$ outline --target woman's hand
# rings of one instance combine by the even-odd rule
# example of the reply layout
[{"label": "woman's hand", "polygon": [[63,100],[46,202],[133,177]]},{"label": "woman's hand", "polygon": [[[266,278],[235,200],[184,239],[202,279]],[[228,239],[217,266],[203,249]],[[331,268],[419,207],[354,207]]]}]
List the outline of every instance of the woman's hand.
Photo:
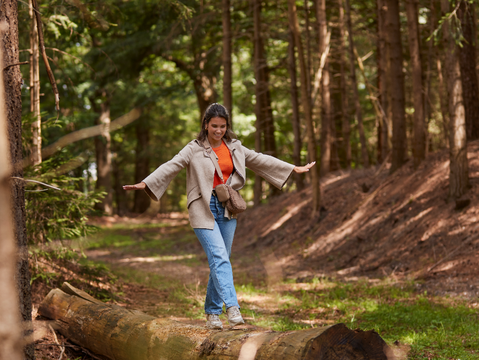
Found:
[{"label": "woman's hand", "polygon": [[132,190],[142,190],[146,188],[146,184],[144,182],[140,182],[140,183],[133,185],[125,185],[124,184],[123,189],[127,191]]},{"label": "woman's hand", "polygon": [[310,168],[312,168],[315,164],[317,162],[308,163],[308,164],[304,166],[295,166],[293,170],[296,173],[303,173],[308,172]]}]

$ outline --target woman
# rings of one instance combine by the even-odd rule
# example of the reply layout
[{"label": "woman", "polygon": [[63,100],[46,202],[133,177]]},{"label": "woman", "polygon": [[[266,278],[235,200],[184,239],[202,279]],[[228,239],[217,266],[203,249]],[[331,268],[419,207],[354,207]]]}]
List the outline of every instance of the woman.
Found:
[{"label": "woman", "polygon": [[236,295],[231,264],[229,259],[237,220],[217,199],[214,188],[222,182],[216,170],[211,155],[212,150],[218,162],[225,182],[238,191],[245,185],[245,167],[249,168],[279,189],[283,187],[293,171],[300,173],[307,172],[315,163],[311,163],[304,166],[295,166],[270,156],[254,152],[244,147],[232,131],[228,113],[224,106],[214,103],[208,107],[203,117],[201,130],[196,139],[187,144],[174,158],[159,167],[139,184],[123,186],[124,190],[137,190],[144,189],[153,200],[159,201],[171,181],[183,168],[187,168],[187,205],[190,223],[207,255],[210,271],[205,302],[206,327],[212,329],[222,329],[223,325],[219,317],[225,304],[228,321],[232,327],[244,323]]}]

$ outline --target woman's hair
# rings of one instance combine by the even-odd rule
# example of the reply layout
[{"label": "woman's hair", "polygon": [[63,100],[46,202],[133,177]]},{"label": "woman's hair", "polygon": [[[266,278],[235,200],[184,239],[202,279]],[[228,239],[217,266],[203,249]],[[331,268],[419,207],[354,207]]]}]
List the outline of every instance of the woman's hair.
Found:
[{"label": "woman's hair", "polygon": [[212,118],[219,117],[225,119],[227,124],[227,129],[223,137],[228,142],[237,137],[231,129],[231,125],[229,115],[227,109],[223,105],[216,103],[212,103],[214,104],[209,105],[204,114],[202,120],[200,133],[197,136],[197,140],[204,142],[208,137],[208,133],[206,128]]}]

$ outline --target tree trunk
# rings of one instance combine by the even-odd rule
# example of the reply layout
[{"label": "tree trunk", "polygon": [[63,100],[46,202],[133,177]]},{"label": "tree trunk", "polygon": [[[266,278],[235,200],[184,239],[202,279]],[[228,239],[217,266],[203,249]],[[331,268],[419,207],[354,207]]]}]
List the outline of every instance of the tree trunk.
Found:
[{"label": "tree trunk", "polygon": [[[301,96],[304,115],[306,123],[308,140],[308,149],[309,161],[312,162],[316,161],[317,157],[316,150],[317,149],[312,118],[311,103],[311,99],[308,95],[307,86],[307,71],[302,43],[300,35],[299,26],[297,15],[295,0],[288,0],[288,4],[289,24],[290,30],[294,35],[294,40],[298,50],[298,55],[300,67],[301,87]],[[319,215],[320,203],[320,188],[318,172],[316,167],[313,167],[310,172],[311,176],[312,196],[312,217],[314,218]]]},{"label": "tree trunk", "polygon": [[346,61],[345,56],[346,52],[345,35],[345,31],[344,27],[345,21],[343,0],[338,0],[339,10],[339,21],[340,43],[340,79],[341,97],[342,107],[341,111],[342,125],[342,135],[343,139],[342,143],[345,155],[345,163],[347,169],[351,168],[351,149],[350,136],[351,130],[349,118],[349,107],[347,86],[346,67]]},{"label": "tree trunk", "polygon": [[128,212],[126,193],[122,186],[123,184],[123,163],[119,160],[120,154],[120,149],[116,148],[114,141],[112,143],[112,147],[115,147],[115,155],[112,159],[112,170],[114,182],[113,187],[115,197],[116,207],[116,214],[120,216],[125,216]]},{"label": "tree trunk", "polygon": [[19,180],[9,181],[10,176],[23,178],[23,170],[21,114],[22,110],[21,97],[21,90],[22,78],[19,66],[12,66],[3,71],[6,66],[19,63],[18,14],[17,1],[6,0],[0,3],[0,78],[0,148],[1,157],[0,162],[0,218],[2,222],[0,226],[0,255],[0,276],[2,288],[2,296],[0,302],[0,339],[0,357],[7,359],[35,359],[33,344],[25,345],[22,357],[21,350],[21,328],[18,320],[23,319],[24,335],[31,335],[32,331],[31,318],[32,307],[31,300],[30,275],[28,263],[28,252],[25,221],[25,213],[24,182]]},{"label": "tree trunk", "polygon": [[312,97],[311,96],[312,86],[311,82],[312,76],[312,67],[311,42],[310,19],[309,0],[304,0],[304,8],[305,24],[305,28],[304,35],[305,33],[306,53],[306,65],[308,70],[307,75],[307,82],[308,96]]},{"label": "tree trunk", "polygon": [[32,129],[32,142],[30,154],[32,165],[37,165],[42,162],[41,149],[42,145],[41,128],[40,103],[40,87],[39,64],[38,29],[36,23],[36,17],[34,13],[33,5],[30,1],[29,6],[29,11],[31,20],[30,39],[30,110],[35,120],[33,122],[31,127]]},{"label": "tree trunk", "polygon": [[56,288],[50,292],[41,304],[39,311],[41,315],[53,319],[58,326],[61,333],[72,341],[107,359],[124,360],[141,360],[166,359],[171,360],[218,359],[294,360],[331,359],[377,359],[386,360],[389,348],[375,331],[351,331],[344,324],[340,324],[304,330],[286,332],[275,332],[259,330],[225,331],[210,330],[203,327],[188,325],[168,319],[155,318],[137,311],[131,311],[115,305],[107,305],[93,298],[87,294],[64,283],[61,290]]},{"label": "tree trunk", "polygon": [[[442,54],[439,51],[437,45],[435,48],[436,64],[438,79],[438,92],[441,112],[442,118],[442,123],[444,139],[445,146],[449,147],[449,124],[448,101],[448,97],[446,85],[444,80],[441,57]],[[431,0],[430,4],[431,14],[431,34],[438,26],[438,22],[436,12],[436,5],[435,3],[439,0]]]},{"label": "tree trunk", "polygon": [[476,49],[476,26],[475,5],[464,0],[461,0],[458,14],[461,21],[462,32],[464,37],[464,41],[462,41],[462,46],[459,51],[459,55],[461,78],[462,83],[466,122],[466,132],[468,140],[474,140],[479,139],[479,91],[477,74]]},{"label": "tree trunk", "polygon": [[223,104],[226,108],[230,116],[230,122],[232,125],[232,62],[231,58],[232,54],[232,40],[231,27],[230,4],[230,0],[222,0],[222,4],[223,6],[222,11],[223,39]]},{"label": "tree trunk", "polygon": [[208,106],[216,101],[216,93],[214,89],[216,82],[216,78],[210,77],[203,73],[201,73],[195,77],[194,77],[193,81],[198,103],[200,114],[200,119],[202,118]]},{"label": "tree trunk", "polygon": [[[425,86],[424,101],[424,109],[426,141],[425,152],[426,150],[426,158],[429,151],[433,151],[431,137],[429,134],[429,124],[432,116],[433,110],[433,104],[435,104],[434,98],[435,98],[431,91],[432,70],[433,66],[434,58],[434,41],[429,41],[428,44],[427,62],[426,69],[426,74],[424,88]],[[430,34],[436,29],[431,26],[433,25],[431,15],[428,19],[428,23]],[[434,11],[434,9],[430,9],[430,12]]]},{"label": "tree trunk", "polygon": [[402,47],[399,14],[399,4],[398,0],[386,0],[387,8],[388,22],[387,40],[388,38],[390,57],[390,68],[389,81],[391,97],[392,125],[393,138],[392,141],[392,163],[390,171],[392,173],[398,169],[406,162],[407,158],[406,154],[407,148],[406,128],[405,117],[405,102],[404,83]]},{"label": "tree trunk", "polygon": [[[137,122],[136,127],[137,142],[136,147],[135,176],[135,183],[139,183],[150,174],[149,163],[150,154],[149,153],[149,132],[150,130],[148,121],[146,116],[142,116]],[[143,213],[150,207],[150,197],[143,191],[134,191],[134,200],[133,213]]]},{"label": "tree trunk", "polygon": [[389,110],[388,79],[387,75],[388,71],[388,63],[389,53],[386,40],[387,22],[387,6],[384,0],[377,0],[378,12],[378,87],[379,93],[378,100],[381,108],[382,122],[382,126],[381,131],[378,135],[381,145],[381,162],[385,160],[389,152],[389,148],[390,138],[388,134],[391,132],[391,125],[388,116]]},{"label": "tree trunk", "polygon": [[346,20],[348,29],[349,37],[349,45],[350,67],[351,85],[353,89],[355,107],[356,111],[356,116],[358,123],[358,130],[360,139],[361,147],[361,156],[363,165],[365,168],[369,167],[369,160],[367,147],[362,116],[362,114],[359,97],[358,87],[356,78],[355,65],[354,43],[353,36],[351,20],[351,11],[350,4],[349,0],[345,0],[346,8]]},{"label": "tree trunk", "polygon": [[[258,136],[264,135],[264,152],[275,157],[277,154],[274,133],[274,124],[269,87],[269,77],[263,41],[261,31],[261,16],[262,6],[260,0],[252,0],[254,23],[254,63],[256,84],[255,88],[256,102],[256,114],[258,125],[257,130],[262,130]],[[271,195],[278,195],[281,191],[272,187]],[[260,186],[254,188],[260,192]],[[259,198],[255,195],[255,199]],[[262,151],[258,149],[256,151]]]},{"label": "tree trunk", "polygon": [[[292,115],[292,125],[294,137],[293,160],[296,165],[301,165],[301,151],[302,143],[301,139],[300,118],[299,111],[298,92],[297,85],[296,62],[295,52],[294,35],[290,30],[290,34],[288,48],[288,69],[290,77],[291,93]],[[303,174],[294,173],[294,178],[298,191],[304,190],[304,178]]]},{"label": "tree trunk", "polygon": [[[449,187],[449,194],[451,198],[459,198],[466,192],[468,184],[468,172],[467,149],[465,114],[459,59],[459,49],[451,35],[449,22],[445,21],[443,24],[443,36],[445,41],[446,61],[446,79],[449,98],[450,134],[450,164]],[[442,13],[447,13],[450,11],[449,0],[441,0]]]},{"label": "tree trunk", "polygon": [[[10,183],[10,178],[12,174],[12,164],[9,155],[9,136],[7,132],[8,116],[13,109],[11,108],[12,102],[9,98],[8,88],[3,75],[3,70],[0,74],[0,198],[0,282],[2,293],[0,300],[0,339],[0,358],[18,360],[22,359],[21,343],[22,339],[21,334],[18,294],[15,283],[17,250],[15,244],[15,239],[12,212],[12,197]],[[0,35],[3,40],[0,49],[0,70],[12,61],[9,53],[5,53],[4,48],[6,44],[13,45],[18,45],[18,34],[9,34],[11,39],[5,44],[5,37],[8,26],[3,15],[0,15]],[[10,4],[1,5],[2,14],[4,6],[16,10],[16,1],[14,6]],[[10,139],[11,146],[14,139]],[[18,55],[18,46],[16,54]]]},{"label": "tree trunk", "polygon": [[[111,173],[111,146],[110,123],[111,123],[109,101],[106,99],[100,104],[100,115],[97,123],[103,126],[101,135],[95,138],[95,144],[97,167],[97,176],[96,189],[106,192],[105,196],[101,201],[95,205],[96,208],[102,211],[107,215],[112,215],[112,196]],[[101,97],[105,98],[105,93],[103,93]]]},{"label": "tree trunk", "polygon": [[[325,175],[330,171],[331,153],[331,145],[332,141],[331,134],[331,125],[332,121],[331,106],[330,76],[329,65],[329,61],[327,58],[322,72],[321,85],[322,98],[321,119],[321,149],[320,172],[321,175]],[[316,16],[318,29],[319,45],[319,55],[320,57],[326,50],[329,45],[330,37],[328,36],[328,32],[326,14],[326,0],[317,0],[316,5]]]},{"label": "tree trunk", "polygon": [[408,37],[412,70],[413,90],[414,118],[414,139],[413,152],[414,166],[416,169],[425,158],[426,150],[426,131],[424,111],[424,97],[420,49],[420,43],[418,17],[418,0],[406,0],[406,9],[408,28]]},{"label": "tree trunk", "polygon": [[[265,66],[262,62],[262,56],[260,52],[262,48],[260,15],[261,11],[261,2],[257,0],[252,0],[254,27],[254,56],[253,54],[254,62],[254,69],[256,82],[255,87],[255,110],[256,120],[255,124],[256,128],[255,139],[255,151],[260,152],[262,151],[262,137],[264,125],[263,110],[263,103],[262,105],[263,98],[262,94],[263,90],[262,87],[264,83],[261,78],[263,73],[261,70],[261,66]],[[254,206],[258,206],[261,204],[262,196],[262,179],[259,175],[255,174],[254,195]]]}]

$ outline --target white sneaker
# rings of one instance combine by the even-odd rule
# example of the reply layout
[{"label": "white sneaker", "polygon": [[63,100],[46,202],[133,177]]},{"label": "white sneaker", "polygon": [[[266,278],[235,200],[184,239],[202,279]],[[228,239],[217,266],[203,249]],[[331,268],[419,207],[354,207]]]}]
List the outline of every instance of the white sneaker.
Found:
[{"label": "white sneaker", "polygon": [[229,324],[233,327],[240,324],[244,324],[244,321],[240,312],[239,308],[237,306],[233,306],[228,308],[226,312]]},{"label": "white sneaker", "polygon": [[223,325],[219,317],[219,315],[215,314],[206,314],[206,318],[207,320],[206,324],[206,328],[211,329],[223,329]]}]

